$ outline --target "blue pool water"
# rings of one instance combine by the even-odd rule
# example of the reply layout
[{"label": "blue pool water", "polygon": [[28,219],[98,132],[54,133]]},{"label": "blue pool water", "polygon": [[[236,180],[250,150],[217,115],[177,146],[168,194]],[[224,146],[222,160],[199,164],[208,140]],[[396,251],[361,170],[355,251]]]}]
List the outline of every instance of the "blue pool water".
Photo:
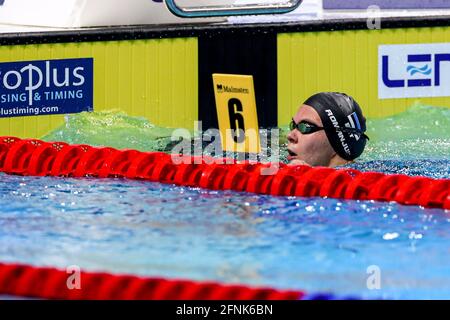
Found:
[{"label": "blue pool water", "polygon": [[[280,197],[179,187],[148,182],[114,179],[75,179],[20,177],[0,174],[0,262],[15,262],[64,268],[74,264],[89,270],[183,279],[206,280],[307,291],[311,293],[328,292],[342,296],[354,295],[365,298],[418,299],[450,299],[450,211],[367,201],[345,201],[333,199]],[[450,179],[450,109],[418,106],[391,118],[371,120],[368,124],[370,140],[362,157],[350,167],[365,171],[375,171]],[[95,145],[108,145],[118,148],[134,148],[144,151],[163,151],[170,138],[171,130],[156,127],[144,119],[109,112],[81,114],[67,117],[65,124],[44,138],[49,141],[62,141]],[[380,290],[368,290],[367,283],[373,265],[380,271]]]}]

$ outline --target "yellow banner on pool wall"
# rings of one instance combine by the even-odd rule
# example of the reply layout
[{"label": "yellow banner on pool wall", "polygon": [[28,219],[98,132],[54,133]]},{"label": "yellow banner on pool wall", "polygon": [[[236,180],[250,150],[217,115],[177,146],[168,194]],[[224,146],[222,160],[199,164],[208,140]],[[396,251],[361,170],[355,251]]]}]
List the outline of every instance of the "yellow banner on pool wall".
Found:
[{"label": "yellow banner on pool wall", "polygon": [[253,76],[249,75],[217,74],[213,74],[213,80],[215,97],[219,128],[221,135],[222,148],[224,151],[237,152],[259,153],[261,151],[259,135],[259,130],[257,114],[255,94],[253,80]]},{"label": "yellow banner on pool wall", "polygon": [[[112,110],[119,110],[132,117],[144,117],[154,124],[162,127],[183,128],[192,128],[193,124],[198,118],[198,61],[197,38],[193,37],[188,38],[150,39],[124,41],[109,41],[37,44],[0,46],[0,62],[13,62],[62,59],[93,58],[94,88],[94,111],[98,112]],[[64,115],[46,115],[6,118],[0,118],[0,136],[10,135],[25,138],[40,138],[64,124]]]}]

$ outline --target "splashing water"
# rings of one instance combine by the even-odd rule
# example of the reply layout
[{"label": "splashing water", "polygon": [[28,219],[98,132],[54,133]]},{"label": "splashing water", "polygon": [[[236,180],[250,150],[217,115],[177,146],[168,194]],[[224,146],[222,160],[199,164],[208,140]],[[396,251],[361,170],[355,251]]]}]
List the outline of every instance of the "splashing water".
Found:
[{"label": "splashing water", "polygon": [[156,126],[143,117],[131,117],[120,111],[114,110],[99,112],[84,112],[79,114],[67,115],[65,118],[65,123],[61,126],[43,137],[42,140],[47,141],[61,141],[73,144],[86,144],[96,146],[108,146],[120,149],[134,149],[142,151],[164,151],[171,142],[171,136],[173,129],[160,127]]},{"label": "splashing water", "polygon": [[[367,120],[367,133],[370,139],[363,154],[351,167],[364,171],[374,170],[389,173],[400,173],[412,175],[425,175],[437,178],[445,178],[450,176],[450,168],[448,158],[450,154],[450,108],[417,105],[412,107],[407,111],[388,118]],[[64,125],[43,137],[44,141],[63,141],[74,144],[87,144],[97,146],[110,146],[120,149],[131,148],[142,151],[161,151],[170,152],[178,140],[172,141],[171,136],[174,129],[159,127],[144,118],[127,116],[124,112],[108,111],[68,115]],[[286,137],[288,130],[287,125],[279,128],[280,161],[287,162]],[[271,155],[270,143],[268,143],[267,154]],[[201,142],[204,148],[209,142]],[[191,150],[198,150],[193,146]]]},{"label": "splashing water", "polygon": [[397,160],[404,159],[448,159],[450,152],[450,108],[444,108],[424,106],[419,105],[411,108],[405,112],[392,117],[374,120],[369,120],[367,124],[368,130],[368,134],[371,140],[368,144],[367,149],[361,159],[362,161],[386,159],[393,159]]}]

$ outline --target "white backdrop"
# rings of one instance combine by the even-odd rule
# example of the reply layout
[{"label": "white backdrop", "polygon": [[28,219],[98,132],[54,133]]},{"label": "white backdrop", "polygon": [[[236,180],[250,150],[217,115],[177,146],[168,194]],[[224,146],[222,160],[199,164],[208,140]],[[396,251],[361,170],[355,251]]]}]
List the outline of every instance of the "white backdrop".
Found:
[{"label": "white backdrop", "polygon": [[[67,27],[71,28],[82,27],[116,25],[151,24],[178,23],[213,21],[224,21],[227,19],[182,19],[175,16],[167,9],[164,3],[147,0],[6,0],[3,6],[0,6],[0,24],[8,24],[34,26],[59,27]],[[177,4],[185,6],[193,4],[200,5],[207,3],[233,3],[234,0],[178,0]]]}]

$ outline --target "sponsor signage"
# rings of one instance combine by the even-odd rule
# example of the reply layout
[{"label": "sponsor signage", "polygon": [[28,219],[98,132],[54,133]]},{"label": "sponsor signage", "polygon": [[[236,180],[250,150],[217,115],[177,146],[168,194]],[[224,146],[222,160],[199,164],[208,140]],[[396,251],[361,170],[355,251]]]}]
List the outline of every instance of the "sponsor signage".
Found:
[{"label": "sponsor signage", "polygon": [[450,43],[439,43],[437,44],[422,44],[380,45],[378,51],[378,93],[379,99],[400,98],[433,97],[439,97],[450,96]]},{"label": "sponsor signage", "polygon": [[76,113],[93,110],[93,58],[81,58],[79,59],[47,60],[0,63],[0,117],[32,116],[43,115]]}]

